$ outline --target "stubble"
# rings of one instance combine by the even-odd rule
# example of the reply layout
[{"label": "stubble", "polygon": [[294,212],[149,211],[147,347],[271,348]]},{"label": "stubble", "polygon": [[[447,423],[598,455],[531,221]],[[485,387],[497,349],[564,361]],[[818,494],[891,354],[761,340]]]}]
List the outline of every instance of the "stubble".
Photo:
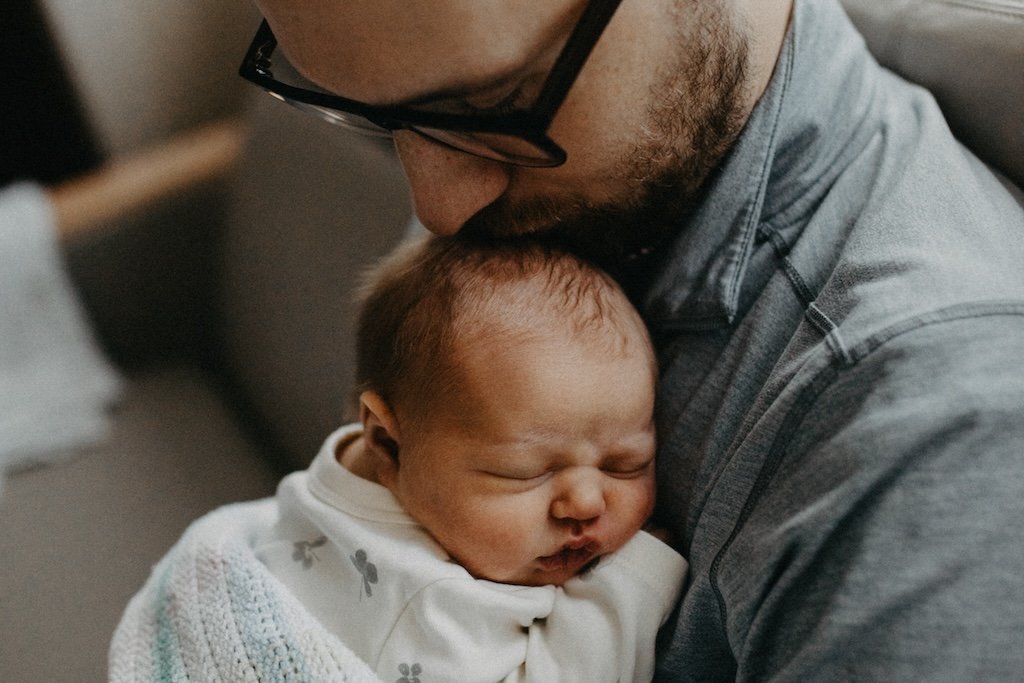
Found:
[{"label": "stubble", "polygon": [[697,202],[702,187],[733,145],[749,114],[747,87],[748,46],[745,37],[733,27],[721,3],[679,0],[673,19],[701,29],[680,37],[679,52],[665,65],[651,90],[646,125],[637,134],[637,143],[608,169],[614,185],[622,189],[613,200],[598,204],[581,196],[548,197],[514,201],[503,196],[471,218],[459,233],[467,237],[512,238],[527,234],[548,238],[592,261],[617,276],[633,262],[655,252],[682,229]]}]

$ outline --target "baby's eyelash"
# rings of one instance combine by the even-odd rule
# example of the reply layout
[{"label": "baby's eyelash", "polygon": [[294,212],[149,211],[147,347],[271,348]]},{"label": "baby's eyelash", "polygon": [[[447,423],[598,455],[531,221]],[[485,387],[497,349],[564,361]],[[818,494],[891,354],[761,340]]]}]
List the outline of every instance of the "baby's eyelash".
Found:
[{"label": "baby's eyelash", "polygon": [[539,471],[533,472],[524,471],[520,472],[507,472],[499,473],[495,475],[501,478],[516,481],[530,481],[537,480],[547,475],[548,471]]},{"label": "baby's eyelash", "polygon": [[607,468],[608,473],[614,476],[628,477],[631,476],[638,476],[644,474],[653,463],[653,457],[639,462],[627,462],[618,464]]}]

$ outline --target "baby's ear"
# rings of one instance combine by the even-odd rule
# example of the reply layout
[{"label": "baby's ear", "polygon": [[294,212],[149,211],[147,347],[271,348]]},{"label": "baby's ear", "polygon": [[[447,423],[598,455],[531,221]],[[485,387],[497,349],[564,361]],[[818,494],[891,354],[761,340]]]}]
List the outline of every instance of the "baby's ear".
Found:
[{"label": "baby's ear", "polygon": [[376,467],[379,481],[387,487],[391,489],[399,468],[399,435],[397,418],[387,402],[376,391],[368,390],[360,393],[360,419],[362,423],[366,448]]}]

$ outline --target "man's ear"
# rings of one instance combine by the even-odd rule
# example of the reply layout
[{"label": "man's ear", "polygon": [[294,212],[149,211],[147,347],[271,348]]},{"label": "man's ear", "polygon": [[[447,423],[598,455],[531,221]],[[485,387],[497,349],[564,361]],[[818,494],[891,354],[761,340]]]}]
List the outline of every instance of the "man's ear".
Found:
[{"label": "man's ear", "polygon": [[360,418],[363,428],[363,436],[367,452],[373,460],[379,482],[391,489],[396,479],[399,467],[399,426],[396,416],[389,405],[380,394],[372,390],[365,390],[359,396],[360,410]]}]

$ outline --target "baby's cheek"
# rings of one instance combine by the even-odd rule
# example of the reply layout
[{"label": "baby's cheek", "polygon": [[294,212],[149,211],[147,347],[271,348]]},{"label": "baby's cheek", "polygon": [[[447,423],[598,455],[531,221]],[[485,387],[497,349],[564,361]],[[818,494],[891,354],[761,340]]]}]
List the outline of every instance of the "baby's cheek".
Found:
[{"label": "baby's cheek", "polygon": [[620,516],[630,535],[641,528],[653,511],[655,498],[653,477],[630,481],[620,493],[620,499],[618,503]]},{"label": "baby's cheek", "polygon": [[[486,530],[486,537],[491,544],[512,543],[518,541],[525,529],[534,528],[538,521],[537,505],[530,505],[527,500],[516,501],[513,497],[503,496],[482,500],[468,512],[467,526],[479,532]],[[546,512],[540,516],[540,522],[546,516]]]}]

